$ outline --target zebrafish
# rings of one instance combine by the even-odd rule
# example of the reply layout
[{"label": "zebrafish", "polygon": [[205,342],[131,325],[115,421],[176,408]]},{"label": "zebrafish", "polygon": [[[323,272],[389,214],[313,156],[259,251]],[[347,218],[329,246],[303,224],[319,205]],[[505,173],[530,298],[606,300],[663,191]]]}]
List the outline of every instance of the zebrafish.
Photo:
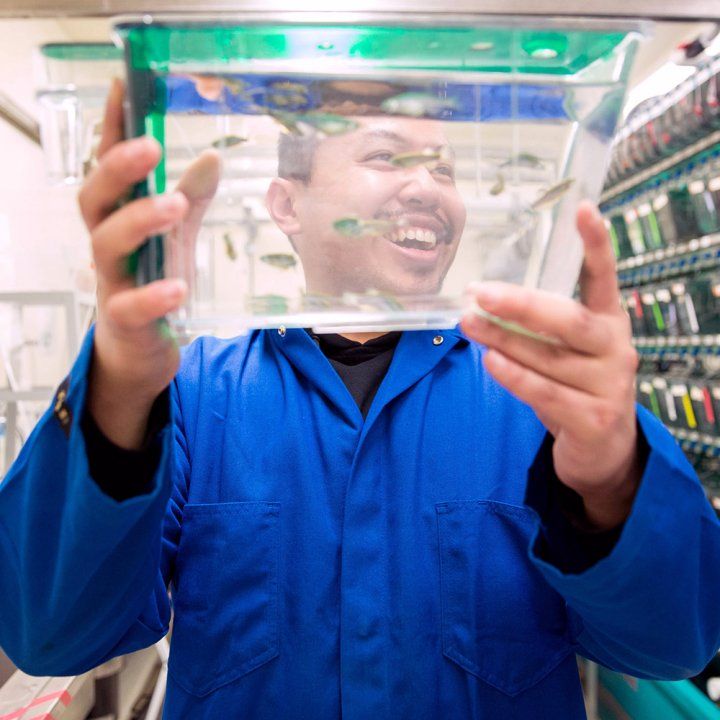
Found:
[{"label": "zebrafish", "polygon": [[551,207],[562,198],[569,189],[575,182],[574,178],[565,178],[542,193],[529,207],[533,210],[543,210]]},{"label": "zebrafish", "polygon": [[306,134],[302,130],[298,125],[298,116],[293,113],[276,110],[274,111],[268,111],[268,115],[281,125],[291,134],[299,136]]},{"label": "zebrafish", "polygon": [[538,169],[543,167],[543,164],[538,157],[530,153],[522,152],[516,156],[508,159],[501,164],[500,167],[521,167],[525,168]]},{"label": "zebrafish", "polygon": [[237,260],[237,253],[231,236],[229,232],[223,233],[223,240],[227,257],[232,261]]},{"label": "zebrafish", "polygon": [[289,269],[294,267],[297,265],[297,261],[294,255],[286,253],[274,253],[270,254],[267,254],[260,257],[261,261],[273,267],[281,269]]},{"label": "zebrafish", "polygon": [[357,122],[342,115],[322,113],[308,113],[298,116],[298,122],[307,125],[316,130],[326,135],[334,136],[353,131],[359,127]]},{"label": "zebrafish", "polygon": [[489,191],[491,195],[496,196],[500,194],[504,191],[505,187],[505,180],[502,173],[498,173],[495,182],[492,186]]},{"label": "zebrafish", "polygon": [[561,341],[551,336],[543,335],[527,329],[517,323],[500,318],[490,313],[474,303],[469,308],[472,313],[509,332],[529,338],[550,345],[560,345]]},{"label": "zebrafish", "polygon": [[394,221],[384,220],[362,220],[356,217],[346,217],[338,220],[333,223],[334,230],[347,237],[360,238],[377,237],[388,233],[397,228],[398,223]]},{"label": "zebrafish", "polygon": [[432,94],[413,92],[408,92],[394,96],[383,101],[380,106],[383,111],[392,114],[404,115],[413,117],[436,116],[457,108],[457,104],[451,99],[438,97]]},{"label": "zebrafish", "polygon": [[248,138],[235,135],[227,135],[217,139],[211,143],[211,146],[216,149],[225,149],[247,142]]},{"label": "zebrafish", "polygon": [[397,167],[405,168],[414,167],[418,165],[425,164],[434,163],[447,158],[447,151],[441,150],[434,150],[430,148],[426,148],[418,152],[416,151],[397,154],[390,158],[390,163]]}]

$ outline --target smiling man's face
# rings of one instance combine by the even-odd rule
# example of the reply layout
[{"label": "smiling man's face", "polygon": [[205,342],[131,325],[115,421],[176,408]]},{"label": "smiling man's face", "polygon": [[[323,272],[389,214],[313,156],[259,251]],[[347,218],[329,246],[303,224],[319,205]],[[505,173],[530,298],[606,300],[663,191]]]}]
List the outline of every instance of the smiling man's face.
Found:
[{"label": "smiling man's face", "polygon": [[[278,180],[268,195],[268,208],[281,229],[291,237],[303,264],[308,292],[336,295],[372,290],[396,295],[437,293],[454,258],[465,222],[466,210],[454,180],[454,161],[439,123],[427,119],[359,118],[358,130],[324,139],[318,143],[314,153],[309,180]],[[389,220],[395,222],[396,230],[372,237],[347,237],[334,228],[334,222],[346,217],[356,217],[362,220]],[[395,155],[439,151],[443,159],[401,168],[389,161]],[[287,198],[283,204],[278,194]]]}]

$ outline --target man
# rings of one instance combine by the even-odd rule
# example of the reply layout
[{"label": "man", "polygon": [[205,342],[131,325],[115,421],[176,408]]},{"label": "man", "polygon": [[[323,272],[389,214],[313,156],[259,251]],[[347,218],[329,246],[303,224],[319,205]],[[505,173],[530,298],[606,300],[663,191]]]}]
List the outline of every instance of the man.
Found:
[{"label": "man", "polygon": [[[717,650],[720,633],[720,531],[697,479],[668,433],[632,401],[635,365],[627,317],[621,312],[609,243],[597,211],[584,204],[577,216],[585,247],[581,302],[501,284],[479,285],[471,293],[486,310],[559,339],[553,346],[517,336],[469,317],[460,330],[404,333],[373,338],[315,338],[302,330],[256,332],[230,342],[204,338],[191,346],[182,359],[155,322],[182,302],[184,289],[171,279],[135,289],[122,270],[124,257],[146,237],[199,212],[208,196],[187,182],[185,195],[143,199],[114,211],[116,200],[157,162],[160,150],[146,138],[121,144],[120,87],[113,88],[100,165],[80,195],[98,269],[99,320],[51,409],[39,424],[0,490],[0,643],[20,667],[37,674],[73,674],[160,639],[169,629],[171,589],[174,620],[165,715],[169,718],[583,718],[575,652],[632,675],[677,679],[697,673]],[[382,288],[387,279],[413,291],[438,289],[459,239],[465,214],[449,179],[423,166],[402,172],[387,164],[387,153],[443,144],[434,125],[389,119],[362,123],[356,135],[316,145],[308,173],[279,178],[267,193],[270,212],[300,252],[312,292],[332,289],[335,278]],[[353,271],[329,221],[338,214],[396,218],[443,238],[432,263],[386,236],[360,246]],[[307,267],[332,256],[323,274]]]},{"label": "man", "polygon": [[[358,119],[359,126],[356,130],[316,141],[312,138],[284,136],[280,145],[279,178],[272,181],[267,197],[267,206],[276,224],[288,236],[302,259],[307,291],[312,293],[340,296],[345,292],[365,292],[370,289],[395,295],[436,294],[455,256],[465,223],[466,209],[454,181],[454,163],[440,123],[427,120],[370,117]],[[386,222],[390,229],[375,236],[353,238],[342,234],[334,226],[334,222],[347,217]],[[439,155],[437,161],[402,167],[391,163],[394,157],[424,154]]]}]

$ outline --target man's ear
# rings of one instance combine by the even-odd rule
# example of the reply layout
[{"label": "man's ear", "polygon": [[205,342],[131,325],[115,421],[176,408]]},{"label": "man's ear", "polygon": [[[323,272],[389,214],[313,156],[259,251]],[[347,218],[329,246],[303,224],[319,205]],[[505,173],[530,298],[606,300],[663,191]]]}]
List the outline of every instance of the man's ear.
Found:
[{"label": "man's ear", "polygon": [[274,178],[270,184],[265,197],[265,205],[270,215],[278,227],[286,236],[290,237],[301,232],[302,228],[295,209],[297,187],[295,182],[284,178]]}]

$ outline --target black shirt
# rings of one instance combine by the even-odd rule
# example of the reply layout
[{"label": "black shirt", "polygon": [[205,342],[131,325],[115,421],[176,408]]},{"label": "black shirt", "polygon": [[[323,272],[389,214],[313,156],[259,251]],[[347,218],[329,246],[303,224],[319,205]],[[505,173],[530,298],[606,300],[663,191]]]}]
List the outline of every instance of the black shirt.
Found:
[{"label": "black shirt", "polygon": [[336,334],[322,334],[318,335],[308,331],[343,381],[361,411],[363,418],[366,418],[375,395],[389,367],[401,334],[400,332],[391,332],[362,344]]}]

